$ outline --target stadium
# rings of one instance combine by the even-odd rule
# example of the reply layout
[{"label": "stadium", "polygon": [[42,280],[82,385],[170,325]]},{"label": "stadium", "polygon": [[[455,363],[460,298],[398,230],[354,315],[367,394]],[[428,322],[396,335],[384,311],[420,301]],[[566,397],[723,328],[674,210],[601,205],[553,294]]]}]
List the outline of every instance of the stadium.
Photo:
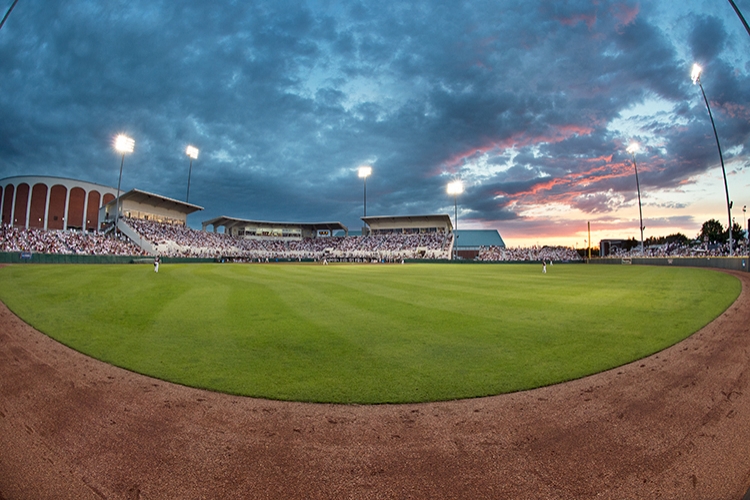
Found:
[{"label": "stadium", "polygon": [[[748,487],[747,426],[737,424],[750,420],[748,361],[748,277],[745,258],[681,258],[665,255],[642,259],[620,256],[599,261],[617,264],[653,264],[655,270],[677,266],[722,267],[742,282],[742,291],[732,305],[697,333],[647,356],[559,384],[542,382],[541,387],[488,396],[483,393],[441,397],[434,401],[375,404],[303,403],[268,397],[249,397],[175,384],[92,358],[36,330],[2,305],[0,442],[1,498],[405,498],[541,498],[638,497],[739,498]],[[136,188],[126,192],[84,181],[40,176],[1,179],[2,261],[17,266],[26,263],[151,263],[156,255],[165,263],[192,268],[220,263],[317,266],[332,263],[336,268],[399,269],[401,263],[494,262],[556,263],[560,269],[584,269],[581,253],[562,247],[506,248],[499,231],[455,231],[449,214],[362,217],[366,230],[353,236],[340,222],[259,221],[227,216],[201,221],[202,231],[190,229],[186,219],[203,208]]]},{"label": "stadium", "polygon": [[6,0],[0,25],[0,326],[0,500],[229,498],[356,499],[750,499],[750,291],[747,205],[750,188],[750,27],[742,14],[750,0],[659,2],[629,0],[414,2],[166,2],[42,2]]}]

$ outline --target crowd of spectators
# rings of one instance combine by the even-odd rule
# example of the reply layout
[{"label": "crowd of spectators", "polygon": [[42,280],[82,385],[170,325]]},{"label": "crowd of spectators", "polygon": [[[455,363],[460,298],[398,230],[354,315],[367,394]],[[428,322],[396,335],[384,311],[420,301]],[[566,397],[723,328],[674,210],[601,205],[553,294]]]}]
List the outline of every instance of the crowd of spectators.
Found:
[{"label": "crowd of spectators", "polygon": [[574,248],[559,246],[508,247],[489,246],[487,247],[481,247],[476,260],[483,261],[556,261],[560,262],[571,261],[579,261],[583,259]]},{"label": "crowd of spectators", "polygon": [[[196,257],[245,261],[268,261],[278,259],[344,261],[384,261],[395,262],[410,259],[449,259],[454,235],[447,233],[393,233],[358,236],[291,239],[262,239],[235,237],[227,234],[199,231],[185,226],[130,218],[124,221],[134,230],[140,241],[148,241],[156,254],[168,257]],[[0,251],[61,254],[116,255],[149,255],[139,245],[122,235],[116,237],[112,231],[105,233],[70,230],[65,231],[21,228],[3,225],[0,228]],[[578,261],[582,258],[574,248],[559,246],[504,247],[489,246],[481,247],[476,261]],[[728,244],[708,244],[690,245],[677,243],[647,246],[644,250],[645,257],[715,257],[729,255]],[[627,250],[615,246],[605,258],[641,257],[640,246]],[[747,254],[747,243],[743,241],[734,253]]]},{"label": "crowd of spectators", "polygon": [[448,259],[453,234],[435,233],[393,233],[378,235],[292,239],[268,239],[235,237],[227,234],[194,230],[184,226],[139,219],[126,218],[125,222],[144,240],[148,241],[159,255],[171,257],[207,257],[249,261],[281,259],[306,260],[335,260],[358,261],[383,260],[394,261],[408,259]]},{"label": "crowd of spectators", "polygon": [[63,231],[32,228],[28,229],[3,225],[0,229],[0,252],[24,252],[54,254],[118,255],[148,255],[140,247],[132,243],[127,237],[116,237],[111,233],[106,235],[95,232],[87,232],[72,230]]},{"label": "crowd of spectators", "polygon": [[[694,245],[677,243],[665,243],[665,244],[645,246],[643,256],[639,245],[628,250],[618,247],[611,248],[609,254],[603,258],[611,258],[616,259],[638,257],[648,257],[652,258],[661,257],[675,258],[684,257],[720,257],[729,255],[729,247],[728,243],[713,243],[709,244],[703,243]],[[747,255],[747,244],[743,241],[739,245],[735,245],[734,254]]]}]

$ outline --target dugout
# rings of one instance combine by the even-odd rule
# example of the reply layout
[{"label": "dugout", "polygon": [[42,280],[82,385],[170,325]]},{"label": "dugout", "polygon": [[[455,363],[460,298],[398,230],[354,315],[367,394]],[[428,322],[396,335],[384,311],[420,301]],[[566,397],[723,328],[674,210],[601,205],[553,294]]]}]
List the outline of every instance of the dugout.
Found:
[{"label": "dugout", "polygon": [[251,239],[277,239],[289,241],[333,236],[335,231],[342,231],[348,236],[348,228],[339,222],[279,222],[252,220],[223,216],[202,222],[202,230],[206,231],[210,225],[215,233],[222,227],[224,233],[235,237]]}]

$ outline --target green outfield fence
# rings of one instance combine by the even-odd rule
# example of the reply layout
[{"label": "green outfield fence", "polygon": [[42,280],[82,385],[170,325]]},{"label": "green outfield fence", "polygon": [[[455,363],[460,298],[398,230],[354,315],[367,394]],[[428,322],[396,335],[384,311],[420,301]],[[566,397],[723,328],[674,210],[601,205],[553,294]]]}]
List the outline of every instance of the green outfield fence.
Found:
[{"label": "green outfield fence", "polygon": [[[22,263],[57,264],[116,264],[139,263],[153,263],[153,257],[135,256],[103,255],[48,254],[40,253],[16,252],[0,252],[0,263]],[[193,258],[161,257],[161,263],[205,263],[214,262],[217,260],[210,258]]]},{"label": "green outfield fence", "polygon": [[[595,264],[622,265],[647,265],[715,268],[748,272],[750,260],[747,255],[740,257],[695,257],[651,258],[591,259],[588,263]],[[93,255],[54,254],[18,252],[0,252],[0,263],[81,264],[117,264],[140,263],[148,264],[153,263],[153,257],[135,256]],[[406,259],[407,263],[460,263],[467,264],[471,263],[494,264],[517,264],[521,263],[534,264],[539,262],[528,261],[481,262],[470,260],[430,260]],[[161,257],[161,263],[205,263],[220,262],[222,259],[207,258]],[[270,262],[297,262],[297,259],[275,259]],[[572,261],[569,263],[586,263],[583,261]],[[310,262],[310,259],[302,259],[303,262]]]},{"label": "green outfield fence", "polygon": [[750,259],[747,255],[739,257],[690,257],[658,258],[640,258],[636,257],[617,259],[592,259],[590,263],[598,264],[627,265],[629,264],[636,265],[674,266],[687,267],[696,267],[713,268],[749,272],[748,265]]}]

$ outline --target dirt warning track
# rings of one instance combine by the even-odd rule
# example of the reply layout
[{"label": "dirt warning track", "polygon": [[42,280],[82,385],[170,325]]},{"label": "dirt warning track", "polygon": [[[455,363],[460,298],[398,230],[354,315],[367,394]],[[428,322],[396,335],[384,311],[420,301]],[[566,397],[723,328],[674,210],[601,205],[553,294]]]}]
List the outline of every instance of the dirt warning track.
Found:
[{"label": "dirt warning track", "polygon": [[608,499],[653,498],[740,500],[750,485],[750,273],[733,273],[744,283],[740,298],[714,322],[681,343],[643,360],[577,381],[509,395],[441,403],[365,406],[289,403],[237,397],[178,386],[116,368],[73,351],[29,327],[0,303],[0,500],[48,499],[299,498],[313,499],[458,498]]}]

